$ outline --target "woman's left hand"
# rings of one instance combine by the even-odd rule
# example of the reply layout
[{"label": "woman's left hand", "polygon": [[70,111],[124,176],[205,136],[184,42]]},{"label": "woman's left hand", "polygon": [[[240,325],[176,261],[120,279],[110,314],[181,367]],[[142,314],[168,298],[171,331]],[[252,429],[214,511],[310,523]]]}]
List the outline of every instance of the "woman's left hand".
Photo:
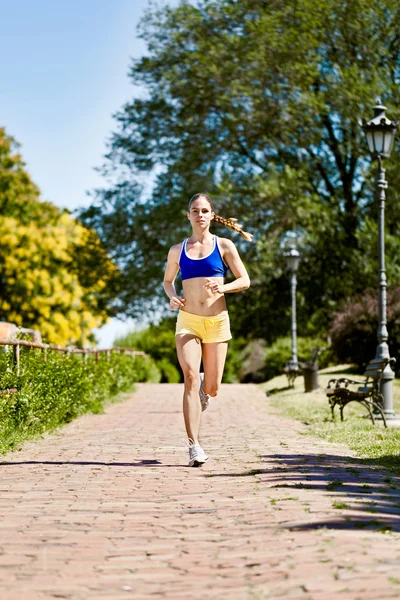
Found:
[{"label": "woman's left hand", "polygon": [[205,288],[209,290],[213,293],[224,294],[224,285],[219,282],[215,280],[210,278],[206,278],[206,282],[204,286]]}]

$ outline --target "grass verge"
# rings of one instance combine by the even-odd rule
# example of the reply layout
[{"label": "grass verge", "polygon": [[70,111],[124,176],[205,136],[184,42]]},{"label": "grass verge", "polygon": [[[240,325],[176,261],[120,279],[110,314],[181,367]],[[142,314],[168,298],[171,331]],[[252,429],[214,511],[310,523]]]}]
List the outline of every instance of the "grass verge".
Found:
[{"label": "grass verge", "polygon": [[[382,423],[372,425],[366,409],[357,403],[350,403],[344,410],[344,419],[341,423],[339,413],[335,408],[336,418],[332,420],[330,408],[325,392],[329,379],[343,374],[362,381],[361,376],[353,374],[349,365],[343,365],[321,370],[319,374],[320,390],[310,393],[304,393],[304,385],[302,377],[297,378],[293,389],[288,388],[286,376],[280,376],[260,385],[263,390],[268,394],[268,399],[273,406],[286,416],[300,421],[306,425],[308,434],[336,443],[343,443],[356,452],[359,457],[369,463],[382,466],[400,474],[400,427],[389,427],[385,429]],[[395,412],[400,415],[400,381],[394,380],[393,398]]]}]

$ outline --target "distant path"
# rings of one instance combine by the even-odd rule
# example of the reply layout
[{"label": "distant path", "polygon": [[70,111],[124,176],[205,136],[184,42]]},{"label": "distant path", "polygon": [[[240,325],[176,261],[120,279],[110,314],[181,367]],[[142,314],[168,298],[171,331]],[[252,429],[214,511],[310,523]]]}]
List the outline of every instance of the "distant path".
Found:
[{"label": "distant path", "polygon": [[304,435],[305,427],[276,415],[264,394],[254,385],[225,385],[211,409],[204,413],[203,443],[211,458],[202,469],[187,469],[187,452],[182,445],[181,385],[142,385],[126,402],[109,407],[105,415],[86,415],[55,434],[25,445],[22,451],[9,454],[1,460],[0,501],[0,587],[2,600],[70,599],[201,600],[359,600],[400,598],[400,503],[399,480],[389,480],[386,473],[365,467],[343,446],[329,444]]}]

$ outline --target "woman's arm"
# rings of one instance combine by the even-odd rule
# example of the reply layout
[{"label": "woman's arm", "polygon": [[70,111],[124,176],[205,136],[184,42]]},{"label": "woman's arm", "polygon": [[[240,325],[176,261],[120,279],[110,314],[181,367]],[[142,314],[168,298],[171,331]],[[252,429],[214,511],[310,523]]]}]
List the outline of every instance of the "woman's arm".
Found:
[{"label": "woman's arm", "polygon": [[185,303],[185,298],[177,296],[174,282],[179,269],[180,244],[172,246],[168,254],[167,263],[164,275],[163,288],[170,300],[170,309],[173,310],[184,307]]},{"label": "woman's arm", "polygon": [[245,267],[235,246],[231,240],[224,238],[226,239],[219,239],[220,248],[223,260],[229,267],[235,278],[235,280],[227,284],[220,284],[211,278],[207,279],[206,288],[218,293],[232,293],[242,291],[248,289],[250,286],[250,280]]}]

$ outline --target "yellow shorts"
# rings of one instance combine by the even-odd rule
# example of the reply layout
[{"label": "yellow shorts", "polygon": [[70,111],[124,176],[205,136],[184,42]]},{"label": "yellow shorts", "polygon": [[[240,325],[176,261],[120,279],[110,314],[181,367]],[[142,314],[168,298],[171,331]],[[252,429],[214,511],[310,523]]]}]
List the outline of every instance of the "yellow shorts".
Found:
[{"label": "yellow shorts", "polygon": [[176,331],[175,335],[182,335],[187,334],[196,336],[204,343],[226,342],[232,338],[230,328],[229,314],[226,310],[214,316],[201,316],[183,311],[179,310],[176,326]]}]

